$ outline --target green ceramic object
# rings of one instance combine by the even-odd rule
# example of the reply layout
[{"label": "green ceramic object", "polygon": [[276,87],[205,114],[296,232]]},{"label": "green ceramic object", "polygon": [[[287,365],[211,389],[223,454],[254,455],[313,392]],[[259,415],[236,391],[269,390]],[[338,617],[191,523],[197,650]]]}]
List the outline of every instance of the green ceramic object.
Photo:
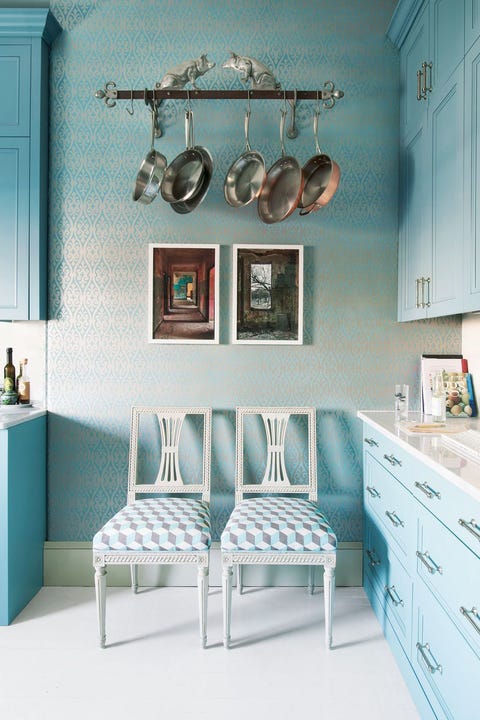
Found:
[{"label": "green ceramic object", "polygon": [[18,396],[17,392],[13,391],[8,391],[3,393],[0,397],[0,404],[3,405],[13,405],[17,404],[18,400]]}]

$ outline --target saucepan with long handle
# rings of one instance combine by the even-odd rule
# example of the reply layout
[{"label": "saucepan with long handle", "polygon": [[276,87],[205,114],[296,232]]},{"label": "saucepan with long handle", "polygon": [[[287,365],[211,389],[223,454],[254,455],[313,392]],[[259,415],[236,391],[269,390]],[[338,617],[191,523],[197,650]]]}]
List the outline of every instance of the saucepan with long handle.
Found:
[{"label": "saucepan with long handle", "polygon": [[167,161],[164,155],[157,151],[154,146],[155,131],[157,115],[155,110],[152,107],[151,114],[151,146],[150,150],[145,157],[138,171],[132,194],[133,200],[145,204],[150,204],[158,194],[160,187],[167,165]]},{"label": "saucepan with long handle", "polygon": [[249,138],[249,127],[251,111],[249,105],[245,114],[244,128],[245,138],[245,150],[233,163],[230,167],[225,178],[224,185],[224,192],[225,198],[228,204],[236,208],[248,205],[258,197],[266,181],[266,174],[265,163],[262,155],[258,152],[251,149]]},{"label": "saucepan with long handle", "polygon": [[280,135],[282,155],[272,166],[267,173],[267,179],[258,199],[258,213],[261,220],[267,224],[271,224],[282,221],[294,212],[298,204],[304,185],[302,168],[294,157],[286,154],[284,143],[284,132],[287,109],[283,107],[281,112],[280,129]]},{"label": "saucepan with long handle", "polygon": [[300,215],[306,215],[323,207],[329,202],[335,193],[338,187],[340,179],[340,169],[337,163],[328,155],[322,152],[319,145],[318,136],[318,122],[320,111],[317,104],[314,114],[313,126],[315,142],[316,154],[310,158],[303,167],[303,171],[305,182],[303,191],[298,204],[300,211]]},{"label": "saucepan with long handle", "polygon": [[166,169],[161,186],[161,194],[164,200],[170,203],[175,203],[188,200],[198,191],[203,179],[204,169],[204,161],[203,156],[199,149],[192,147],[190,129],[190,125],[193,115],[189,106],[185,112],[185,123],[186,149],[175,158]]},{"label": "saucepan with long handle", "polygon": [[188,116],[186,119],[186,133],[188,136],[187,145],[200,152],[203,163],[203,172],[201,180],[195,193],[186,200],[176,202],[171,204],[172,209],[179,214],[186,214],[193,211],[203,200],[208,192],[213,172],[213,160],[211,155],[207,148],[199,145],[195,145],[194,134],[194,126],[193,113],[187,110]]}]

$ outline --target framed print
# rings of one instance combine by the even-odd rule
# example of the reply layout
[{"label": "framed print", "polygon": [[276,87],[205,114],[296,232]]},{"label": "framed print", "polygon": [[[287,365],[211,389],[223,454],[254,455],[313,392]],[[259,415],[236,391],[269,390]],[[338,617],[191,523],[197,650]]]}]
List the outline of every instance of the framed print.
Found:
[{"label": "framed print", "polygon": [[233,245],[233,293],[232,336],[233,342],[239,344],[303,344],[303,246],[297,245]]},{"label": "framed print", "polygon": [[219,245],[159,244],[149,244],[149,284],[148,341],[154,343],[196,343],[217,344],[219,340],[218,323],[218,312],[219,302],[218,281]]}]

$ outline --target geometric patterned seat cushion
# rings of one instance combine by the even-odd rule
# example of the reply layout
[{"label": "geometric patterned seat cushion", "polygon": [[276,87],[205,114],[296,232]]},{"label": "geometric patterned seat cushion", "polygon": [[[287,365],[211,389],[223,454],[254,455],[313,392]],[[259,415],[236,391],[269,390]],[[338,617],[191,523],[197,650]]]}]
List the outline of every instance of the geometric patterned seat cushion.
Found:
[{"label": "geometric patterned seat cushion", "polygon": [[314,502],[300,498],[279,496],[273,497],[261,497],[243,500],[234,509],[221,536],[221,551],[258,551],[331,552],[336,550],[336,537],[327,520],[322,514]]},{"label": "geometric patterned seat cushion", "polygon": [[141,499],[123,508],[110,519],[93,538],[93,551],[207,551],[211,544],[211,534],[209,504],[201,500],[178,497],[155,498]]}]

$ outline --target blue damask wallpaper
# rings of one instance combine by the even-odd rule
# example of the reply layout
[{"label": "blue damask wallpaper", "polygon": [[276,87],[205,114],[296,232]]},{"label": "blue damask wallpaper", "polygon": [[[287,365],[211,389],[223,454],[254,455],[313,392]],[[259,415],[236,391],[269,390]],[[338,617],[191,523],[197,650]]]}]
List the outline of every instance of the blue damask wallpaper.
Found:
[{"label": "blue damask wallpaper", "polygon": [[[234,3],[185,0],[52,0],[50,7],[65,30],[52,47],[51,62],[50,315],[48,324],[49,490],[49,540],[90,540],[101,524],[125,503],[130,405],[137,403],[213,406],[212,508],[216,538],[233,506],[234,468],[234,409],[236,405],[313,405],[317,410],[320,498],[341,541],[361,540],[361,426],[355,416],[357,408],[391,408],[394,382],[410,382],[413,407],[418,407],[419,353],[459,351],[461,339],[460,323],[453,318],[401,324],[396,323],[397,247],[398,56],[384,36],[395,0],[238,0]],[[330,79],[346,96],[320,118],[320,144],[342,167],[340,190],[326,208],[305,218],[296,214],[272,227],[259,222],[254,206],[235,210],[225,203],[222,190],[225,173],[243,147],[243,101],[194,101],[196,142],[209,148],[216,163],[211,187],[203,204],[192,215],[177,215],[159,198],[146,207],[131,200],[132,183],[149,146],[149,115],[143,102],[136,102],[131,117],[123,100],[110,110],[93,93],[112,79],[120,89],[152,87],[173,65],[206,52],[217,66],[197,82],[201,88],[240,88],[239,76],[220,67],[231,51],[256,57],[272,69],[284,88],[317,89]],[[153,345],[147,343],[147,248],[149,243],[216,243],[220,244],[220,345]],[[304,244],[304,346],[233,345],[230,340],[233,243]],[[280,156],[278,101],[253,101],[250,140],[270,165]],[[165,133],[156,145],[170,160],[184,148],[183,103],[171,101],[160,108]],[[315,152],[312,130],[313,103],[300,102],[297,113],[299,138],[287,141],[287,150],[303,163]]]}]

